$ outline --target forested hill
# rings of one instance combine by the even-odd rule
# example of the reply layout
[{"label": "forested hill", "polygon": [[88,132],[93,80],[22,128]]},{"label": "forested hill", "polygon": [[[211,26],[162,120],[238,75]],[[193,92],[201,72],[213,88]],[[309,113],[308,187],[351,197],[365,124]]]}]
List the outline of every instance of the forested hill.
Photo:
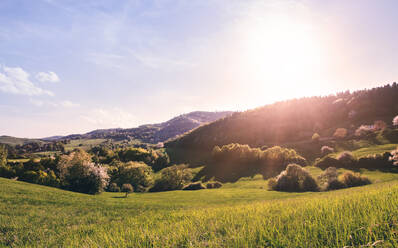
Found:
[{"label": "forested hill", "polygon": [[163,142],[171,138],[174,138],[203,124],[208,123],[232,114],[233,113],[228,111],[218,112],[195,111],[187,114],[183,114],[165,122],[156,124],[149,124],[140,126],[136,128],[123,129],[119,128],[115,129],[107,129],[97,130],[84,134],[76,134],[63,137],[57,137],[58,140],[63,139],[96,139],[100,138],[118,140],[124,140],[135,139],[145,143],[150,143],[155,144],[159,142]]},{"label": "forested hill", "polygon": [[286,143],[309,141],[315,132],[319,134],[322,140],[333,136],[337,128],[344,128],[348,129],[348,135],[353,134],[358,126],[365,124],[371,124],[377,120],[382,120],[391,125],[392,118],[398,114],[398,84],[394,84],[367,90],[362,90],[351,93],[345,92],[323,97],[310,97],[279,102],[243,112],[237,112],[232,115],[196,129],[189,133],[165,144],[172,160],[180,162],[198,162],[205,161],[205,156],[208,156],[215,145],[222,145],[233,143],[248,144],[252,147],[260,147],[264,145],[282,145]]}]

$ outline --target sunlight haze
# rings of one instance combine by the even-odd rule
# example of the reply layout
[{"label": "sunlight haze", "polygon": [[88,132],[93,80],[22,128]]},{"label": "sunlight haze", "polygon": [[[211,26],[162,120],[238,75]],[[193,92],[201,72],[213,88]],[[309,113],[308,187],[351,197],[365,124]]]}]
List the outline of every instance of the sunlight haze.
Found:
[{"label": "sunlight haze", "polygon": [[393,0],[363,1],[270,0],[266,1],[244,0],[143,1],[139,0],[105,1],[89,0],[1,0],[0,6],[0,134],[22,137],[41,137],[87,132],[98,128],[135,127],[142,124],[162,122],[184,113],[198,110],[211,111],[242,111],[285,99],[308,96],[326,95],[346,90],[354,90],[379,86],[396,81],[398,74],[396,62],[398,37],[396,30],[398,2]]}]

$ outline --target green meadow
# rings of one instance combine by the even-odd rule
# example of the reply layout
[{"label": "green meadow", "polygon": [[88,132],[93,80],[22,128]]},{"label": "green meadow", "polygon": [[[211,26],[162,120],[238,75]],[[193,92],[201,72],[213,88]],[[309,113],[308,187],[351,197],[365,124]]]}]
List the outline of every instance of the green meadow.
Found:
[{"label": "green meadow", "polygon": [[[267,190],[267,182],[259,176],[252,178],[244,178],[235,183],[224,184],[222,188],[196,191],[177,191],[153,193],[132,193],[125,199],[123,193],[103,193],[99,195],[86,195],[53,188],[0,178],[0,247],[360,247],[364,245],[383,247],[398,247],[398,175],[373,171],[361,171],[375,183],[370,185],[334,191],[313,193],[286,193]],[[318,168],[309,167],[310,172],[315,176],[321,172]]]}]

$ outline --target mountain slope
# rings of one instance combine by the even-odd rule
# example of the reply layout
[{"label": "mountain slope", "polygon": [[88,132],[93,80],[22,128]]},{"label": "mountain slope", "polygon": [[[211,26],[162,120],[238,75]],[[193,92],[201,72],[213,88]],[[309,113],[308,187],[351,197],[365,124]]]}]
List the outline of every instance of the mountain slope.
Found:
[{"label": "mountain slope", "polygon": [[389,124],[394,116],[398,114],[398,85],[394,84],[368,90],[357,91],[352,93],[346,92],[324,97],[312,97],[279,102],[244,112],[235,113],[228,117],[200,127],[185,135],[165,144],[173,162],[203,163],[207,161],[209,155],[214,146],[232,143],[248,144],[253,147],[267,146],[310,141],[314,132],[320,133],[321,139],[332,136],[337,128],[347,128],[351,135],[360,124],[371,124],[376,120],[382,120]]},{"label": "mountain slope", "polygon": [[197,111],[178,116],[165,122],[156,124],[148,124],[140,126],[136,128],[124,129],[120,128],[95,130],[85,134],[76,134],[58,138],[59,139],[103,139],[126,140],[136,139],[142,142],[155,144],[159,142],[163,142],[189,131],[199,126],[219,119],[231,114],[233,113],[228,111],[220,112],[213,112]]}]

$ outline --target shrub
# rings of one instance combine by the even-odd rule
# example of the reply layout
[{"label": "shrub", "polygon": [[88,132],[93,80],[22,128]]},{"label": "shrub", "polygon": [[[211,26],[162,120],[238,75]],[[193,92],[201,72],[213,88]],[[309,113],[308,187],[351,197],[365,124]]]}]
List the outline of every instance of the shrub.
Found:
[{"label": "shrub", "polygon": [[337,159],[344,168],[352,168],[355,164],[356,160],[352,153],[348,151],[345,151],[341,153],[337,156]]},{"label": "shrub", "polygon": [[328,182],[325,188],[327,190],[334,190],[346,188],[346,185],[342,182],[337,179],[335,179],[333,180]]},{"label": "shrub", "polygon": [[0,165],[0,177],[11,178],[15,177],[16,175],[16,171],[10,166],[6,164],[4,165]]},{"label": "shrub", "polygon": [[338,180],[338,173],[336,168],[334,167],[329,167],[319,176],[318,177],[318,182],[322,185],[322,189],[325,190],[331,190],[340,189],[345,187],[345,185]]},{"label": "shrub", "polygon": [[382,120],[378,120],[374,122],[373,126],[374,130],[385,130],[383,129],[387,128],[387,124],[383,121]]},{"label": "shrub", "polygon": [[394,166],[398,166],[398,147],[397,149],[391,152],[391,157],[388,159],[391,161]]},{"label": "shrub", "polygon": [[277,175],[286,168],[288,164],[293,163],[301,165],[306,165],[307,161],[294,150],[277,146],[272,147],[265,150],[258,148],[251,148],[251,146],[232,143],[221,147],[215,146],[212,152],[212,158],[210,164],[203,169],[198,175],[197,179],[201,178],[201,176],[206,176],[208,179],[213,177],[217,180],[224,182],[232,182],[237,180],[242,177],[249,177],[258,174],[262,174],[264,178],[268,178]]},{"label": "shrub", "polygon": [[91,156],[82,150],[77,150],[68,155],[61,156],[58,166],[60,173],[61,182],[63,187],[70,190],[78,192],[85,193],[94,194],[102,192],[108,183],[109,179],[106,168],[94,164],[91,160]]},{"label": "shrub", "polygon": [[274,190],[276,187],[277,183],[277,179],[275,178],[270,178],[268,181],[268,189],[270,190]]},{"label": "shrub", "polygon": [[311,141],[318,142],[320,139],[320,135],[317,133],[315,133],[313,134],[311,139],[313,140]]},{"label": "shrub", "polygon": [[34,171],[28,170],[29,171],[25,171],[19,179],[26,182],[33,183],[38,183],[38,179],[39,177],[38,173]]},{"label": "shrub", "polygon": [[367,177],[363,176],[362,176],[358,173],[346,172],[341,176],[341,180],[340,181],[347,187],[353,187],[366,185],[371,183],[371,182]]},{"label": "shrub", "polygon": [[392,154],[386,151],[383,155],[379,154],[369,155],[365,157],[360,158],[357,163],[356,167],[361,168],[365,168],[371,170],[377,169],[380,170],[385,170],[389,171],[394,168],[393,167],[393,163],[391,158]]},{"label": "shrub", "polygon": [[209,189],[221,188],[222,187],[222,183],[221,183],[217,181],[213,182],[210,182],[206,184],[206,188]]},{"label": "shrub", "polygon": [[365,125],[361,125],[361,126],[357,128],[355,132],[355,136],[361,137],[365,136],[369,136],[368,135],[373,133],[374,130],[375,132],[375,128],[373,126]]},{"label": "shrub", "polygon": [[120,192],[121,190],[119,186],[115,183],[111,183],[110,185],[109,183],[108,190],[110,192]]},{"label": "shrub", "polygon": [[327,146],[322,146],[321,150],[321,154],[324,156],[330,154],[330,153],[334,153],[334,148]]},{"label": "shrub", "polygon": [[191,183],[184,187],[183,190],[195,190],[206,189],[206,187],[200,182],[193,182],[195,183]]},{"label": "shrub", "polygon": [[394,126],[398,126],[398,115],[394,117],[392,122]]},{"label": "shrub", "polygon": [[141,162],[129,162],[125,164],[122,164],[119,168],[118,166],[118,171],[113,174],[112,180],[116,182],[120,185],[127,183],[131,184],[136,192],[144,192],[148,188],[153,185],[153,173],[152,168]]},{"label": "shrub", "polygon": [[328,167],[325,171],[318,176],[318,181],[321,183],[327,183],[331,181],[336,180],[338,177],[338,173],[336,167]]},{"label": "shrub", "polygon": [[341,139],[345,138],[346,137],[348,133],[347,129],[343,128],[337,128],[333,136],[336,138]]},{"label": "shrub", "polygon": [[280,174],[276,179],[276,183],[270,179],[269,183],[269,187],[275,190],[279,191],[296,192],[315,191],[319,191],[318,185],[316,181],[310,174],[307,170],[296,164],[289,164],[285,171],[281,172]]},{"label": "shrub", "polygon": [[188,169],[186,165],[173,165],[175,166],[168,167],[162,170],[161,171],[161,176],[155,181],[155,185],[150,189],[151,192],[164,191],[177,190],[182,189],[184,185],[192,179],[192,173],[190,169]]},{"label": "shrub", "polygon": [[130,184],[123,184],[121,190],[123,192],[125,192],[125,198],[127,198],[128,194],[134,191],[133,188],[134,187]]},{"label": "shrub", "polygon": [[392,129],[386,128],[382,130],[381,135],[391,142],[392,143],[398,143],[398,130],[396,129]]},{"label": "shrub", "polygon": [[325,157],[315,162],[314,166],[318,167],[324,170],[325,169],[327,169],[329,167],[334,167],[338,168],[342,167],[339,165],[341,164],[340,161],[332,157],[328,156]]},{"label": "shrub", "polygon": [[8,163],[7,162],[8,151],[4,145],[0,145],[0,166],[4,166]]}]

